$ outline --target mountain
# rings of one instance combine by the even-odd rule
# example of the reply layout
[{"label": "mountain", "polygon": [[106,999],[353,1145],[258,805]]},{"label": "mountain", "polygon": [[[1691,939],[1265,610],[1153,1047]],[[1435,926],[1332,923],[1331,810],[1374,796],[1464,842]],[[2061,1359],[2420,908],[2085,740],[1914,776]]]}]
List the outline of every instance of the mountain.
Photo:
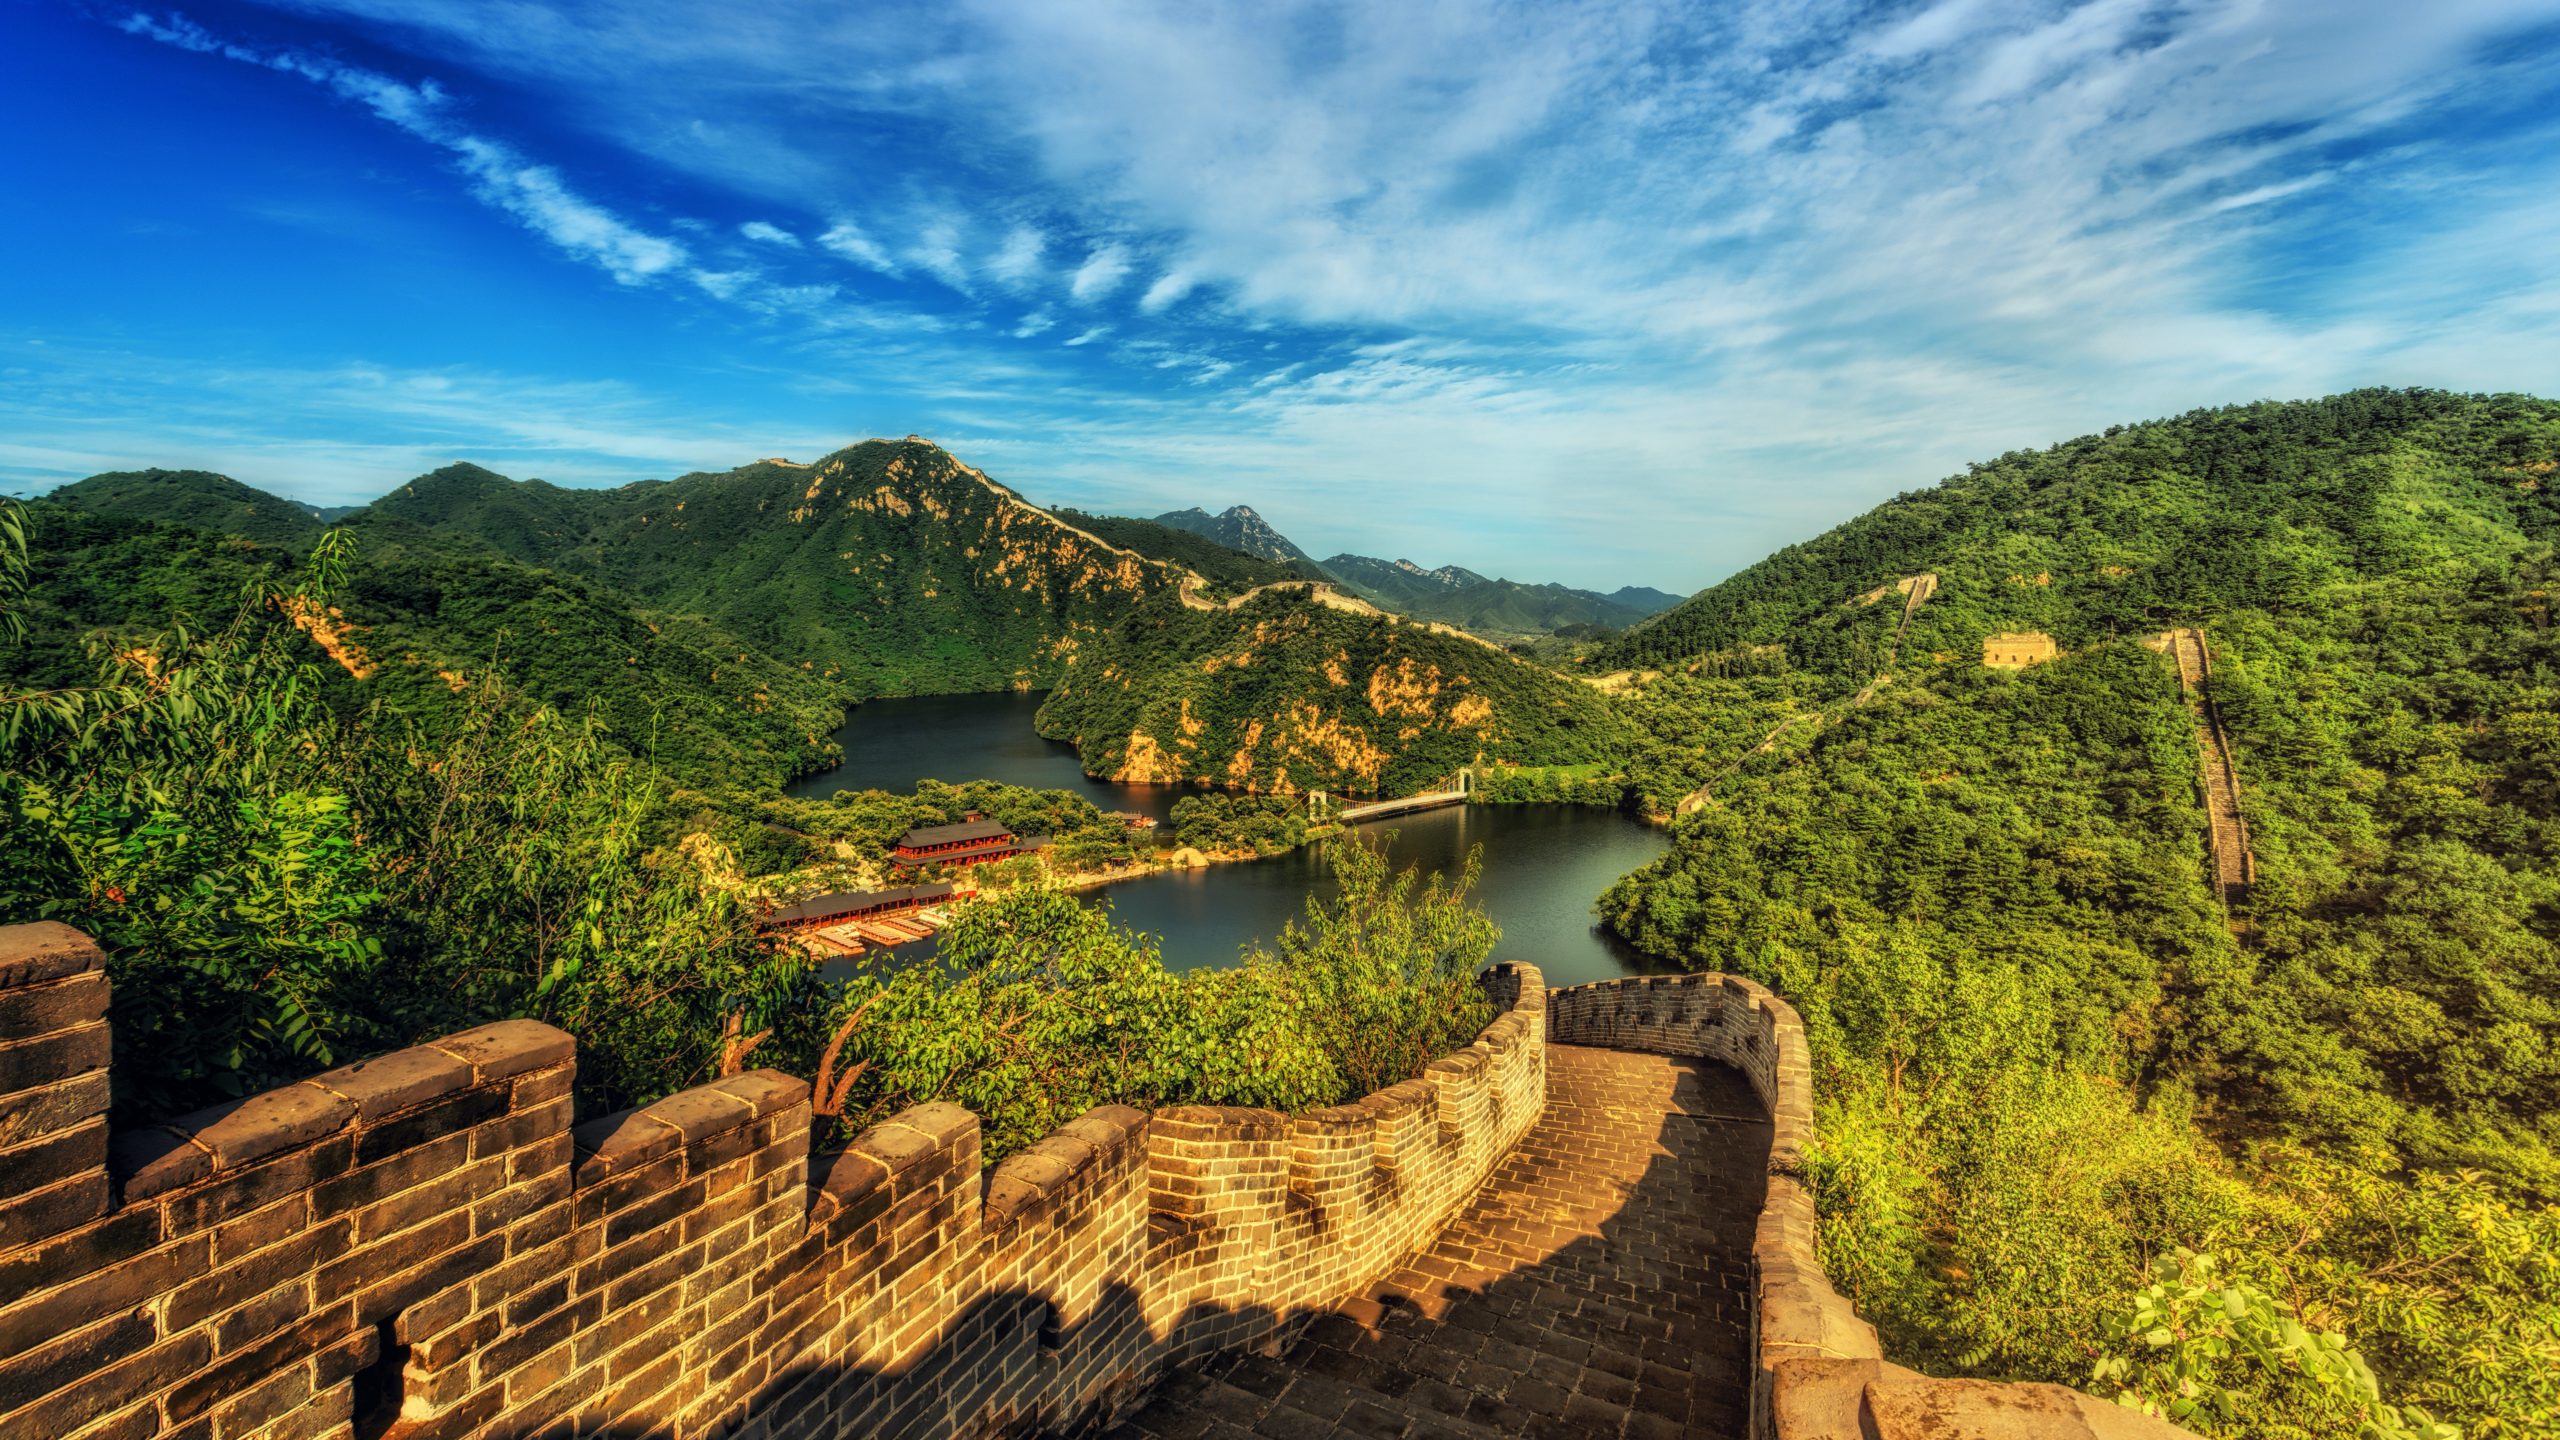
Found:
[{"label": "mountain", "polygon": [[1250,507],[1238,504],[1214,516],[1195,507],[1156,516],[1153,523],[1205,537],[1221,545],[1268,561],[1313,563],[1312,558],[1269,525]]},{"label": "mountain", "polygon": [[[2370,389],[2317,401],[2208,410],[2005,456],[1927,490],[1909,492],[1816,539],[1784,549],[1633,630],[1593,660],[1600,668],[1645,668],[1758,645],[1784,644],[1797,668],[1859,681],[1888,644],[1901,607],[1874,598],[1909,574],[1935,573],[1936,594],[1914,614],[1905,653],[1975,654],[1984,635],[2006,629],[2050,632],[2066,652],[2103,638],[2202,622],[2238,607],[2296,613],[2333,584],[2548,539],[2560,502],[2539,473],[2511,468],[2510,450],[2477,451],[2458,431],[2472,416],[2525,456],[2546,402]],[[2406,450],[2421,456],[2408,471],[2385,462]]]},{"label": "mountain", "polygon": [[1526,584],[1483,576],[1455,565],[1426,569],[1409,560],[1388,561],[1341,553],[1322,562],[1323,568],[1354,592],[1378,604],[1418,618],[1436,620],[1489,636],[1514,637],[1552,634],[1575,626],[1620,629],[1639,623],[1661,606],[1623,601],[1620,596],[1658,597],[1662,593],[1629,586],[1609,596],[1554,584]]},{"label": "mountain", "polygon": [[454,538],[627,592],[659,608],[703,617],[784,663],[842,682],[851,697],[1044,686],[1054,681],[1076,646],[1142,598],[1176,589],[1185,572],[1075,528],[922,439],[865,442],[806,465],[768,459],[730,471],[593,491],[506,480],[473,467],[449,467],[396,490],[350,522],[369,532]]},{"label": "mountain", "polygon": [[1313,562],[1274,560],[1227,546],[1194,531],[1130,517],[1099,516],[1063,508],[1051,512],[1064,521],[1107,542],[1197,573],[1216,591],[1232,594],[1263,585],[1286,580],[1322,580],[1328,578]]},{"label": "mountain", "polygon": [[1624,723],[1598,691],[1461,633],[1399,619],[1319,586],[1262,591],[1227,606],[1173,598],[1152,600],[1082,646],[1038,715],[1042,733],[1077,744],[1089,772],[1134,782],[1206,782],[1281,793],[1320,789],[1364,795],[1416,793],[1462,765],[1505,760],[1528,764],[1579,764],[1607,759],[1629,740]]},{"label": "mountain", "polygon": [[[1714,781],[1673,828],[1671,850],[1603,898],[1603,922],[1656,961],[1744,972],[1777,985],[1803,1013],[1821,1087],[1824,1152],[1810,1168],[1832,1274],[1908,1364],[2017,1378],[2079,1380],[2144,1277],[2141,1257],[2207,1244],[2234,1273],[2355,1336],[2388,1394],[2484,1434],[2547,1400],[2548,1355],[2504,1340],[2550,1310],[2550,1289],[2470,1263],[2465,1241],[2420,1238],[2459,1216],[2544,1214],[2560,1185],[2560,851],[2560,642],[2550,598],[2560,587],[2560,402],[2372,389],[2315,401],[2209,409],[1998,457],[1771,556],[1621,638],[1600,661],[1639,671],[1625,704],[1644,734],[1634,772]],[[2309,1394],[2269,1385],[2250,1433],[2345,1433]],[[2161,630],[2200,630],[2210,670],[2157,652]],[[2023,667],[1983,662],[2043,647],[1986,638],[2029,630],[2051,638],[2050,658]],[[2203,798],[2228,773],[2240,824],[2218,822]],[[2207,839],[2254,869],[2225,891]],[[2428,1297],[2462,1294],[2460,1319]]]},{"label": "mountain", "polygon": [[44,498],[48,502],[98,515],[161,521],[219,533],[239,535],[267,544],[304,544],[317,536],[322,526],[308,507],[262,492],[229,477],[204,471],[150,469],[138,471],[103,473],[56,489]]},{"label": "mountain", "polygon": [[1679,604],[1685,597],[1649,587],[1637,586],[1624,586],[1602,598],[1616,605],[1650,615]]},{"label": "mountain", "polygon": [[[428,720],[464,706],[468,692],[498,670],[518,701],[601,718],[623,750],[655,761],[683,784],[769,784],[825,762],[842,707],[841,689],[801,668],[777,662],[714,624],[659,610],[592,581],[516,561],[482,547],[364,527],[334,614],[314,625],[331,687],[351,705],[378,700]],[[26,606],[30,635],[23,646],[0,648],[0,668],[9,679],[72,685],[92,673],[85,649],[93,640],[133,644],[179,617],[198,630],[224,623],[251,582],[291,585],[321,527],[301,508],[224,476],[194,471],[153,471],[100,477],[69,486],[31,505],[34,575]],[[203,516],[208,523],[180,523],[167,516]]]}]

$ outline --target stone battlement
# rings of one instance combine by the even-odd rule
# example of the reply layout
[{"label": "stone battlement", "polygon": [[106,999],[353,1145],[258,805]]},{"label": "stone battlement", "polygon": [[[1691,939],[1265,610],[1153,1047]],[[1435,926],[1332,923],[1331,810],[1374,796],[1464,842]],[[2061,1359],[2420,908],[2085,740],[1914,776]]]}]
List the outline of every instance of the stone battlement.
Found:
[{"label": "stone battlement", "polygon": [[1028,1432],[1107,1416],[1174,1367],[1221,1350],[1268,1346],[1429,1241],[1540,1116],[1545,1094],[1547,995],[1536,969],[1499,966],[1485,978],[1503,1012],[1470,1047],[1356,1103],[1294,1116],[1243,1108],[1099,1109],[986,1172],[976,1116],[950,1104],[913,1107],[864,1132],[839,1154],[814,1154],[807,1084],[759,1070],[579,1125],[571,1114],[575,1043],[554,1028],[525,1020],[484,1026],[143,1131],[108,1134],[108,984],[97,948],[68,926],[0,926],[0,1433],[63,1440],[244,1437],[807,1436]]},{"label": "stone battlement", "polygon": [[1804,1151],[1814,1135],[1810,1062],[1801,1020],[1791,1006],[1758,983],[1725,974],[1691,974],[1614,980],[1552,991],[1547,998],[1548,1038],[1555,1043],[1714,1059],[1741,1071],[1761,1097],[1773,1121],[1766,1194],[1752,1246],[1754,1374],[1750,1432],[1754,1440],[1965,1440],[1969,1437],[2037,1437],[2041,1440],[2193,1440],[2186,1430],[2060,1385],[1934,1379],[1884,1360],[1876,1332],[1830,1284],[1818,1256],[1815,1206],[1802,1174]]}]

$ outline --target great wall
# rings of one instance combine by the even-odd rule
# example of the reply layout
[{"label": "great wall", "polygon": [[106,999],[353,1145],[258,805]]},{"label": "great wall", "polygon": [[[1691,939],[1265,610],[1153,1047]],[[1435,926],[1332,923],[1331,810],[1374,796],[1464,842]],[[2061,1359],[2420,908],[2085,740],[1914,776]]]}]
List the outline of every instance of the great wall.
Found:
[{"label": "great wall", "polygon": [[1749,1434],[1756,1440],[1959,1440],[2033,1436],[2168,1440],[2186,1432],[2061,1386],[1930,1379],[1894,1365],[1821,1268],[1801,1159],[1813,1135],[1811,1079],[1801,1024],[1787,1004],[1753,982],[1717,975],[1639,978],[1547,991],[1534,967],[1497,965],[1484,978],[1499,1015],[1472,1045],[1361,1101],[1293,1116],[1248,1109],[1103,1107],[987,1171],[974,1115],[943,1103],[904,1110],[834,1153],[815,1153],[807,1084],[766,1069],[579,1124],[571,1111],[575,1042],[539,1022],[502,1021],[166,1124],[109,1134],[109,982],[97,947],[68,926],[0,926],[0,1434],[16,1440],[452,1437],[835,1437],[1020,1434],[1233,1435]]}]

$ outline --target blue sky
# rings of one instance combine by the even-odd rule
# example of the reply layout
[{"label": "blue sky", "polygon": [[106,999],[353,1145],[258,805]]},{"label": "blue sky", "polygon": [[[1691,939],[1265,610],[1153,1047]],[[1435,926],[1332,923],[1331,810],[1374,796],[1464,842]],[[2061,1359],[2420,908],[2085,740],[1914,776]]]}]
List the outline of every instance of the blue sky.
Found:
[{"label": "blue sky", "polygon": [[2192,406],[2395,383],[2560,394],[2560,0],[1807,3],[931,4],[318,0],[157,8],[0,0],[0,485],[28,494],[107,467],[201,465],[318,504],[366,499],[452,458],[567,484],[610,484],[920,432],[1042,501],[1129,513],[1248,502],[1318,555],[1346,549],[1533,579],[1687,590],[1974,459]]}]

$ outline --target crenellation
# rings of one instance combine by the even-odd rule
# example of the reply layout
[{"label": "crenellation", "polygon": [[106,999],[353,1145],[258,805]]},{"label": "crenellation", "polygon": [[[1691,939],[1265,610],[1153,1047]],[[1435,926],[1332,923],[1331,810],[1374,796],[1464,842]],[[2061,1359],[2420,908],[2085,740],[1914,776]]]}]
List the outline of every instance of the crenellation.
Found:
[{"label": "crenellation", "polygon": [[1547,1038],[1558,1043],[1717,1059],[1745,1076],[1773,1123],[1765,1192],[1753,1235],[1751,1320],[1756,1358],[1749,1433],[1757,1440],[1941,1440],[2031,1434],[2065,1440],[2192,1440],[2184,1430],[2062,1387],[1932,1379],[1884,1361],[1877,1332],[1829,1282],[1820,1260],[1815,1202],[1802,1177],[1804,1153],[1814,1134],[1812,1075],[1801,1019],[1789,1004],[1756,982],[1732,975],[1694,974],[1608,980],[1550,993],[1546,1010]]},{"label": "crenellation", "polygon": [[1223,1348],[1276,1345],[1319,1308],[1423,1246],[1540,1111],[1546,990],[1529,967],[1497,967],[1486,989],[1509,1008],[1476,1042],[1416,1080],[1299,1118],[1245,1109],[1101,1107],[987,1173],[977,1119],[956,1105],[915,1106],[818,1155],[806,1083],[768,1070],[730,1077],[615,1116],[573,1123],[575,1045],[556,1029],[521,1020],[480,1027],[165,1124],[108,1136],[105,978],[94,946],[60,926],[0,927],[0,1015],[9,1026],[8,1154],[26,1162],[0,1178],[0,1428],[76,1440],[122,1435],[353,1437],[360,1394],[398,1414],[403,1440],[611,1432],[618,1437],[1026,1431],[1109,1417],[1173,1366]]}]

